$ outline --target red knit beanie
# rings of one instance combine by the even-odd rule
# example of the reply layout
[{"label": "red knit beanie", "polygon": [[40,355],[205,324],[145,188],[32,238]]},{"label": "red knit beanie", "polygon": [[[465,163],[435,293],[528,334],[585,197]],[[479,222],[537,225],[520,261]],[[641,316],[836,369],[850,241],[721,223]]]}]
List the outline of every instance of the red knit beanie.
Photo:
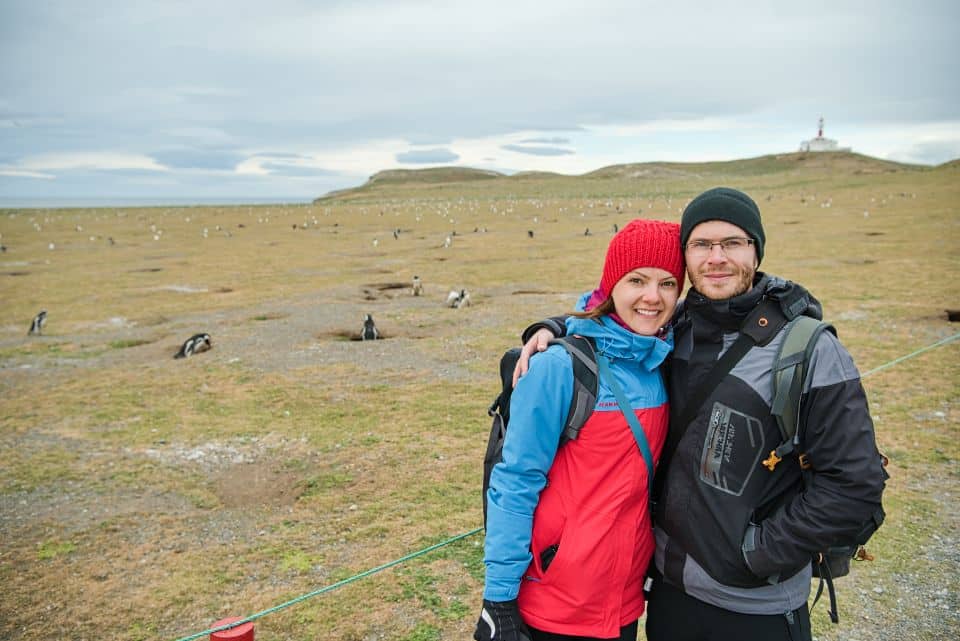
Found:
[{"label": "red knit beanie", "polygon": [[608,297],[616,284],[627,273],[637,268],[654,267],[667,271],[677,279],[681,291],[683,287],[685,266],[680,240],[680,224],[656,220],[636,219],[629,223],[613,237],[608,247],[599,289],[603,296]]}]

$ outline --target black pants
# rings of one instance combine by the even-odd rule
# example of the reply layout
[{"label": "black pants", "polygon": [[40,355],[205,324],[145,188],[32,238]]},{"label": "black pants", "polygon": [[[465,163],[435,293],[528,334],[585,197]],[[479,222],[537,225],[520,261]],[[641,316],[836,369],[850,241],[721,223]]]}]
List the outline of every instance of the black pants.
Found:
[{"label": "black pants", "polygon": [[619,636],[609,640],[592,637],[572,636],[541,631],[531,627],[529,628],[532,635],[532,641],[636,641],[638,630],[638,623],[635,622],[622,628]]},{"label": "black pants", "polygon": [[647,604],[646,636],[649,641],[812,641],[811,627],[807,603],[788,614],[768,615],[754,615],[737,613],[705,603],[686,594],[681,590],[663,582],[662,578],[656,577]]}]

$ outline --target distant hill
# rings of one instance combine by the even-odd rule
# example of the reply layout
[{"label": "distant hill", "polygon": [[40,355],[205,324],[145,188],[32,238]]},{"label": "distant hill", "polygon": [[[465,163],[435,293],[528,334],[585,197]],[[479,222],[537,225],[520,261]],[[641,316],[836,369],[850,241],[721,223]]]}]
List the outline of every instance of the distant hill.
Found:
[{"label": "distant hill", "polygon": [[470,168],[452,167],[437,167],[420,169],[396,169],[380,171],[369,178],[366,183],[358,187],[332,191],[313,202],[321,202],[335,200],[350,200],[370,195],[374,192],[381,193],[386,188],[413,188],[426,185],[466,183],[475,181],[505,178],[505,174],[494,171]]},{"label": "distant hill", "polygon": [[531,170],[529,171],[522,171],[511,175],[510,178],[517,179],[529,179],[552,178],[561,178],[565,175],[553,172]]},{"label": "distant hill", "polygon": [[[535,185],[540,185],[546,193],[592,193],[604,190],[619,192],[651,182],[681,184],[718,183],[723,180],[736,182],[790,175],[795,180],[804,181],[820,175],[868,175],[895,172],[932,170],[929,166],[899,163],[850,152],[794,152],[738,160],[696,163],[658,162],[621,164],[605,167],[577,176],[537,171],[528,171],[507,175],[495,171],[456,167],[440,167],[420,169],[397,169],[378,172],[361,186],[331,192],[315,200],[319,203],[337,200],[350,200],[432,194],[444,198],[454,192],[476,194],[479,188],[485,193],[522,194],[536,193]],[[943,167],[957,166],[958,160],[938,166]]]},{"label": "distant hill", "polygon": [[850,173],[879,173],[921,168],[915,166],[879,159],[851,152],[838,152],[822,153],[796,152],[736,160],[699,163],[676,163],[660,162],[617,165],[606,167],[584,175],[588,177],[606,178],[617,177],[644,178],[670,178],[721,175],[727,176],[736,175],[745,176],[769,174],[808,169],[828,169]]},{"label": "distant hill", "polygon": [[469,168],[451,167],[430,168],[410,170],[404,169],[397,169],[381,171],[375,174],[368,180],[367,185],[382,183],[408,183],[412,182],[429,183],[463,182],[477,180],[486,180],[505,177],[505,174],[494,171]]}]

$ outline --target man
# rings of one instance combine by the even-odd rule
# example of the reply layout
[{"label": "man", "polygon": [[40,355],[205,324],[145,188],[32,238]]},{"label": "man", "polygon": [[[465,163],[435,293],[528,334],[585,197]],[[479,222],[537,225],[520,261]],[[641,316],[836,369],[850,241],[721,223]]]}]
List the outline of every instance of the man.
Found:
[{"label": "man", "polygon": [[[658,470],[655,522],[656,548],[646,630],[648,641],[810,640],[809,598],[812,555],[833,544],[850,539],[879,511],[885,477],[861,380],[849,354],[829,331],[821,334],[812,355],[800,402],[800,445],[792,455],[777,462],[768,454],[783,441],[770,407],[772,392],[771,368],[783,339],[782,326],[798,314],[821,318],[820,303],[800,285],[757,271],[764,254],[765,236],[757,203],[740,191],[722,187],[706,191],[689,203],[681,219],[681,242],[692,286],[673,319],[675,347],[670,368],[671,431]],[[719,381],[700,389],[714,365],[743,333],[760,337]],[[526,330],[542,329],[525,345],[525,355],[543,348],[551,330],[559,335],[562,325],[551,319]],[[801,453],[810,470],[805,483],[801,477]]]}]

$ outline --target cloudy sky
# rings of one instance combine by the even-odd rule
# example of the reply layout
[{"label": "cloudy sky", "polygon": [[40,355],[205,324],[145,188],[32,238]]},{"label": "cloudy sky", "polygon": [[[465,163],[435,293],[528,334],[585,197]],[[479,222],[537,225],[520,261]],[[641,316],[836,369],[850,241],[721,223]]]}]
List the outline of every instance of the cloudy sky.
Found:
[{"label": "cloudy sky", "polygon": [[818,117],[825,117],[825,135],[868,156],[933,165],[960,157],[960,3],[953,0],[774,1],[510,0],[317,0],[188,0],[0,0],[0,204],[141,200],[306,201],[333,189],[356,186],[381,169],[458,165],[503,171],[544,170],[575,174],[622,162],[724,160],[797,150],[801,141],[816,135]]}]

